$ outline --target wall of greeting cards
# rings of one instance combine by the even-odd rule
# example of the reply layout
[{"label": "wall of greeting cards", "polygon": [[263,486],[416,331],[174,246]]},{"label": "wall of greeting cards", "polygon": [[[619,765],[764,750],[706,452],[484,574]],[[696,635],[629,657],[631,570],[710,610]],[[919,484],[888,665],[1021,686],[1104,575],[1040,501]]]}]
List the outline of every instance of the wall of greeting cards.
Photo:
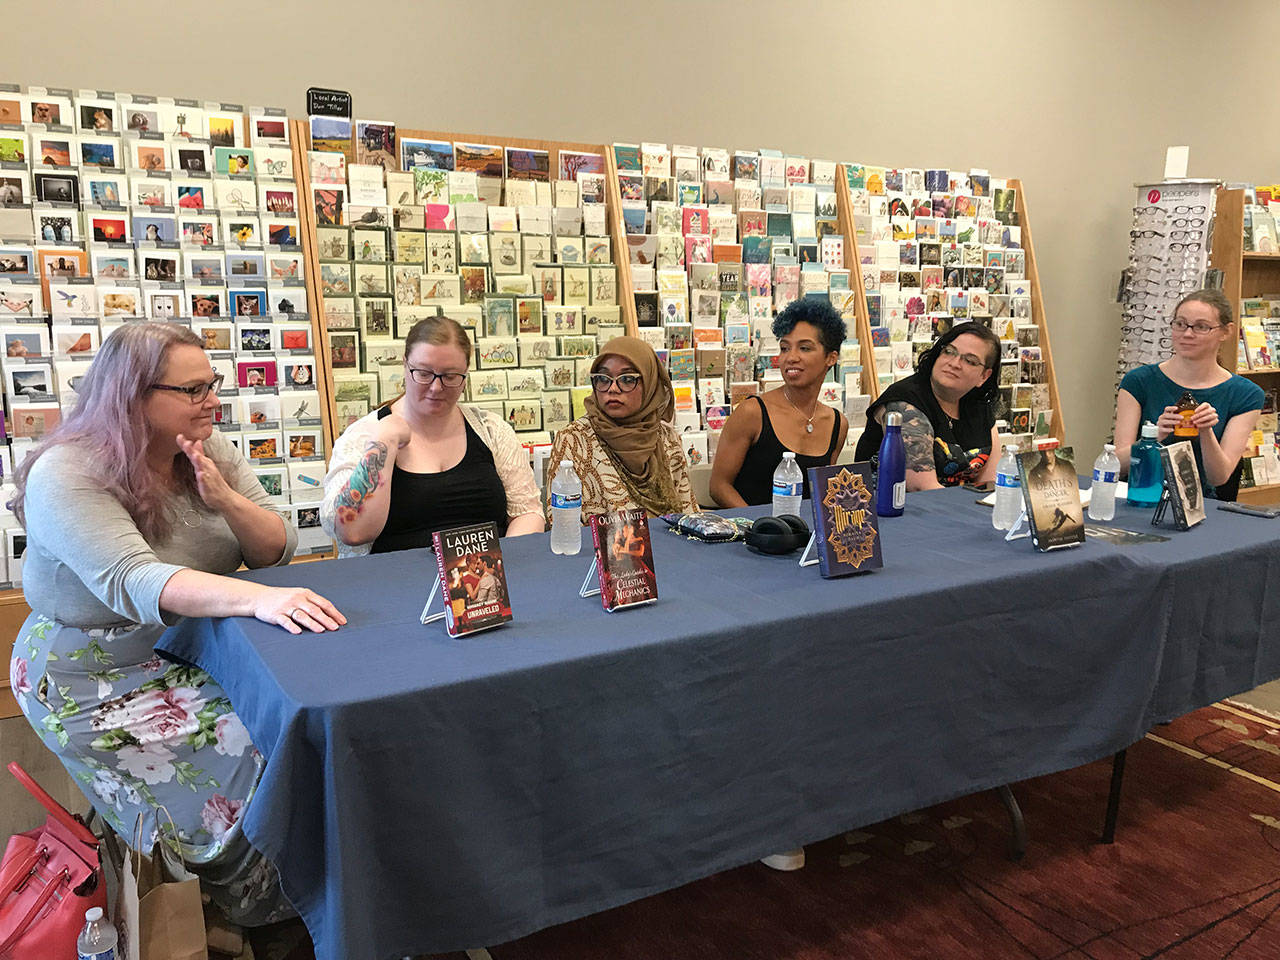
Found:
[{"label": "wall of greeting cards", "polygon": [[624,331],[605,174],[605,154],[601,146],[399,129],[392,123],[316,116],[299,132],[311,138],[306,177],[316,221],[316,269],[326,355],[333,371],[335,433],[402,391],[404,336],[416,320],[445,311],[471,331],[475,347],[466,399],[501,414],[531,447],[549,445],[550,434],[583,413],[588,370],[600,342]]},{"label": "wall of greeting cards", "polygon": [[837,407],[867,405],[856,319],[858,292],[850,283],[849,248],[839,217],[835,163],[786,155],[774,150],[751,151],[645,142],[612,144],[611,172],[628,249],[628,285],[634,299],[638,335],[647,340],[667,363],[676,393],[677,417],[692,466],[713,458],[716,438],[734,403],[781,383],[777,342],[770,327],[777,312],[800,296],[828,297],[846,320],[849,332],[831,381],[824,386],[819,400]]},{"label": "wall of greeting cards", "polygon": [[847,163],[839,186],[847,188],[878,390],[912,372],[917,356],[956,321],[973,320],[989,325],[1001,339],[1000,412],[1015,443],[1033,437],[1063,437],[1064,431],[1021,182],[946,169],[893,168]]},{"label": "wall of greeting cards", "polygon": [[[105,337],[119,325],[160,319],[188,324],[202,338],[215,372],[223,377],[217,424],[246,454],[272,500],[292,515],[301,532],[299,553],[329,550],[332,544],[319,530],[317,510],[328,438],[323,417],[328,387],[315,355],[316,331],[308,305],[304,222],[288,119],[277,109],[111,92],[0,85],[0,334],[7,433],[0,451],[5,476],[75,402],[77,383]],[[20,583],[22,533],[6,514],[6,556],[0,582]]]}]

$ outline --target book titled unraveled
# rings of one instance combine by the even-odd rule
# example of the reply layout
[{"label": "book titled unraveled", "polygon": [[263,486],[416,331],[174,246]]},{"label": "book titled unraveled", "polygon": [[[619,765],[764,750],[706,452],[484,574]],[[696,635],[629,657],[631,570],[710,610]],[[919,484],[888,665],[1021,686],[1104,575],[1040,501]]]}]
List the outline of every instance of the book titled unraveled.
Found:
[{"label": "book titled unraveled", "polygon": [[497,527],[492,521],[434,532],[433,540],[441,588],[444,598],[445,621],[449,636],[458,637],[499,626],[513,619]]}]

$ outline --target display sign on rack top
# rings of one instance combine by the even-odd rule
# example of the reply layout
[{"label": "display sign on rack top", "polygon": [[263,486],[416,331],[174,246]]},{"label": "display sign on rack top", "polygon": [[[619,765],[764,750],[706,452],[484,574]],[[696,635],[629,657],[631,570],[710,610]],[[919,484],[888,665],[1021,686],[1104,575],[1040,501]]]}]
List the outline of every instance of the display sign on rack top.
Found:
[{"label": "display sign on rack top", "polygon": [[352,101],[350,92],[329,89],[312,87],[307,89],[307,111],[309,115],[316,115],[348,118],[352,117]]}]

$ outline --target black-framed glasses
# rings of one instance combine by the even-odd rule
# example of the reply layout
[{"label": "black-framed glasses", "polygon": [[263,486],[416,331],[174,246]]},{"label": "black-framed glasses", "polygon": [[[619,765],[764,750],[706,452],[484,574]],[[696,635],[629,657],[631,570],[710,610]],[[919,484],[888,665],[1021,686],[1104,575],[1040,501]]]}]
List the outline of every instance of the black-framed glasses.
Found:
[{"label": "black-framed glasses", "polygon": [[1169,250],[1175,252],[1187,251],[1191,252],[1198,251],[1202,248],[1202,244],[1197,241],[1188,241],[1186,242],[1173,242],[1168,245]]},{"label": "black-framed glasses", "polygon": [[950,358],[959,357],[963,363],[973,368],[985,368],[986,364],[982,359],[972,354],[961,354],[957,348],[952,344],[948,343],[941,348],[940,355]]},{"label": "black-framed glasses", "polygon": [[623,373],[616,377],[612,377],[606,374],[597,373],[590,376],[591,385],[596,393],[607,393],[615,384],[621,393],[628,393],[634,391],[642,381],[642,375],[634,373]]},{"label": "black-framed glasses", "polygon": [[1180,318],[1172,320],[1170,325],[1172,330],[1176,332],[1183,332],[1189,330],[1198,335],[1206,335],[1212,331],[1222,326],[1221,324],[1212,325],[1202,322],[1191,323]]},{"label": "black-framed glasses", "polygon": [[1178,205],[1173,208],[1173,212],[1179,214],[1201,214],[1206,212],[1206,205]]},{"label": "black-framed glasses", "polygon": [[224,375],[218,374],[211,381],[191,386],[180,386],[161,384],[152,384],[149,389],[166,391],[185,394],[193,404],[200,404],[206,399],[210,392],[218,393],[224,381]]},{"label": "black-framed glasses", "polygon": [[1165,234],[1156,230],[1148,229],[1143,230],[1131,230],[1130,233],[1131,238],[1136,239],[1145,238],[1143,239],[1160,238],[1164,238]]},{"label": "black-framed glasses", "polygon": [[467,377],[466,373],[451,372],[447,373],[440,373],[424,368],[416,368],[407,367],[410,376],[416,383],[426,386],[430,386],[438,379],[444,387],[455,389],[463,385]]}]

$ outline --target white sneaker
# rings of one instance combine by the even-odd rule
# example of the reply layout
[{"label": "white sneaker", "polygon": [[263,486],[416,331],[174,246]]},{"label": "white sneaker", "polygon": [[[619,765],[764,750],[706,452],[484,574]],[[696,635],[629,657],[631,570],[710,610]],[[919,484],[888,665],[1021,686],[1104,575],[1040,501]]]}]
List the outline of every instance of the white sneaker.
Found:
[{"label": "white sneaker", "polygon": [[767,856],[761,859],[761,863],[770,868],[781,871],[793,871],[802,869],[805,865],[805,856],[804,847],[794,849]]}]

